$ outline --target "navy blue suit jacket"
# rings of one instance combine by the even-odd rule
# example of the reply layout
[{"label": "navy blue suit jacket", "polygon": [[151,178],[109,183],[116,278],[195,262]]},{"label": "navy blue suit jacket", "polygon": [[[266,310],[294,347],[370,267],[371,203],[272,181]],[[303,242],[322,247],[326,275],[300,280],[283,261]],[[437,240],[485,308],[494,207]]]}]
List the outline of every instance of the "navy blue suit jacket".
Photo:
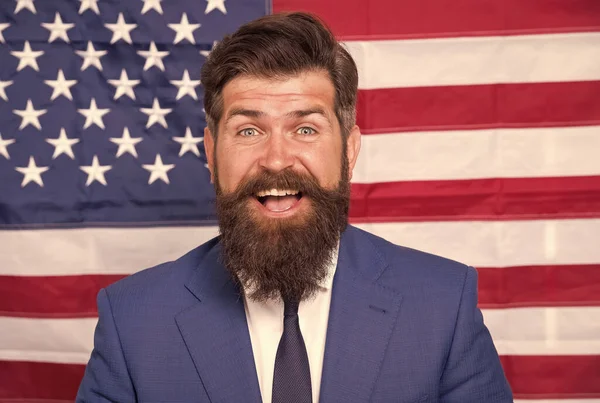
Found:
[{"label": "navy blue suit jacket", "polygon": [[[348,227],[341,239],[338,263],[333,285],[320,395],[320,403],[386,402],[503,403],[512,402],[512,396],[491,338],[477,307],[477,275],[474,269],[443,258],[395,245],[354,227]],[[98,298],[99,319],[94,338],[94,348],[77,396],[77,402],[164,402],[259,403],[261,399],[242,296],[219,261],[220,245],[216,237],[177,260],[132,275],[100,291]]]}]

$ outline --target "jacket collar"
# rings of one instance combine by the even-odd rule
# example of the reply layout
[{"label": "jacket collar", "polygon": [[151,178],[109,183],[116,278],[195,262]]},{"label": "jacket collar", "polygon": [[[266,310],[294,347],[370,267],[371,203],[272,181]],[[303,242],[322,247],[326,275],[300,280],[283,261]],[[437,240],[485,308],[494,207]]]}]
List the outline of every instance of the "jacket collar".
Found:
[{"label": "jacket collar", "polygon": [[[377,281],[387,267],[385,260],[366,234],[360,230],[349,226],[342,236],[339,249],[339,256],[334,278],[322,376],[320,402],[331,402],[368,401],[395,322],[399,312],[401,297],[397,292],[380,285]],[[175,319],[202,382],[212,402],[261,402],[260,392],[250,337],[246,320],[242,293],[220,262],[221,245],[217,244],[207,253],[189,279],[185,286],[199,301],[178,314]]]}]

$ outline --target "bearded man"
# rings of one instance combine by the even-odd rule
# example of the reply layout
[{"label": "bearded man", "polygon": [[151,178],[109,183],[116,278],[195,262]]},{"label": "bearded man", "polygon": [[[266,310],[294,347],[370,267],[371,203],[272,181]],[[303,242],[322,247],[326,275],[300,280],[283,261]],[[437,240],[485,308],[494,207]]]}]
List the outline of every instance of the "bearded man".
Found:
[{"label": "bearded man", "polygon": [[207,121],[204,144],[211,176],[215,186],[220,235],[175,261],[140,272],[102,290],[98,296],[99,321],[95,332],[95,345],[76,399],[81,402],[196,402],[229,403],[390,402],[505,403],[513,400],[491,338],[477,307],[476,270],[446,259],[395,245],[347,224],[351,176],[360,148],[360,129],[354,124],[358,77],[355,62],[324,25],[311,15],[297,13],[266,16],[243,26],[216,46],[202,69]]}]

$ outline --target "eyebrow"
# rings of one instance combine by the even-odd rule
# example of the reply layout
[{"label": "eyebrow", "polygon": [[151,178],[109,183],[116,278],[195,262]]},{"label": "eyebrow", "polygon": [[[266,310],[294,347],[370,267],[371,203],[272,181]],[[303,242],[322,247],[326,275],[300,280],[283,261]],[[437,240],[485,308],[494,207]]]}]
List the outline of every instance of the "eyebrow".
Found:
[{"label": "eyebrow", "polygon": [[228,114],[225,123],[226,124],[233,118],[236,116],[244,116],[248,117],[257,118],[261,117],[265,115],[265,113],[257,110],[253,110],[242,108],[233,108]]},{"label": "eyebrow", "polygon": [[[243,108],[233,108],[228,114],[225,122],[226,124],[232,119],[236,116],[244,116],[254,118],[258,118],[262,117],[266,114],[261,111]],[[320,107],[312,107],[307,109],[297,110],[289,112],[285,115],[288,118],[296,118],[296,119],[308,116],[314,114],[318,114],[324,116],[328,121],[329,119],[324,109]]]},{"label": "eyebrow", "polygon": [[320,107],[313,107],[311,108],[302,110],[298,110],[292,111],[286,114],[286,117],[291,118],[300,118],[308,116],[314,114],[319,114],[328,119],[328,117],[324,109]]}]

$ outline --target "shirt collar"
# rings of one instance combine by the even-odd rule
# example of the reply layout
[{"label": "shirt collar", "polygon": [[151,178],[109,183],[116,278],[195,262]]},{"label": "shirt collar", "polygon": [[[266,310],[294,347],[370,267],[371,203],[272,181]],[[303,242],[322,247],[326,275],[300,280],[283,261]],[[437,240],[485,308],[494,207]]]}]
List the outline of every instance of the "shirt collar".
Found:
[{"label": "shirt collar", "polygon": [[319,286],[323,291],[330,290],[332,289],[333,281],[337,265],[339,253],[339,241],[333,252],[331,260],[328,265],[327,270],[327,274],[325,278],[321,282]]}]

